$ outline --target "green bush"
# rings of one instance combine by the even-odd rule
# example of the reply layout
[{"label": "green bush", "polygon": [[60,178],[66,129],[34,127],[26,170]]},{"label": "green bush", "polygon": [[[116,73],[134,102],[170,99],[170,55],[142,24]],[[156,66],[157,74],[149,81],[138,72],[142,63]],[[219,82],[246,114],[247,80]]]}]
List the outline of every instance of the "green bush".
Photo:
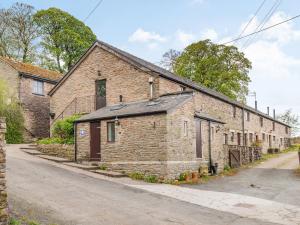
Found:
[{"label": "green bush", "polygon": [[107,170],[107,166],[105,165],[100,165],[99,168],[101,170]]},{"label": "green bush", "polygon": [[45,138],[38,141],[36,142],[39,144],[74,144],[74,121],[80,117],[80,115],[74,115],[58,121],[54,124],[52,131],[53,137],[49,138]]},{"label": "green bush", "polygon": [[181,181],[185,181],[188,175],[188,172],[182,172],[184,173],[180,173],[179,178],[178,180]]},{"label": "green bush", "polygon": [[76,119],[80,118],[80,115],[73,115],[71,116],[66,118],[58,121],[54,124],[52,132],[53,136],[54,137],[58,137],[62,139],[67,140],[74,139],[74,123]]},{"label": "green bush", "polygon": [[228,165],[225,165],[224,167],[224,171],[230,171],[231,169],[232,168]]},{"label": "green bush", "polygon": [[64,140],[60,138],[56,138],[55,137],[51,138],[45,138],[37,141],[38,144],[63,144]]},{"label": "green bush", "polygon": [[6,124],[7,128],[6,133],[6,139],[7,143],[12,144],[23,143],[24,121],[22,109],[22,108],[17,101],[9,91],[6,83],[4,80],[0,80],[0,117],[5,117],[6,119]]},{"label": "green bush", "polygon": [[158,177],[155,175],[146,175],[148,176],[144,176],[144,181],[150,183],[157,183],[158,181]]},{"label": "green bush", "polygon": [[9,221],[9,225],[21,225],[21,221],[18,220],[14,218],[10,218]]}]

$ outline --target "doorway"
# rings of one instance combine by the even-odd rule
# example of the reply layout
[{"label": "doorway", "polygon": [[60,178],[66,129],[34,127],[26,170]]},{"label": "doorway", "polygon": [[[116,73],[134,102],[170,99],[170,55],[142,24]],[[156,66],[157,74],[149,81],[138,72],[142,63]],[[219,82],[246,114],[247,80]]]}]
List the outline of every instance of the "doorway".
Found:
[{"label": "doorway", "polygon": [[101,136],[100,138],[101,132],[100,121],[96,121],[98,122],[91,122],[90,125],[90,160],[95,161],[100,161],[101,157]]}]

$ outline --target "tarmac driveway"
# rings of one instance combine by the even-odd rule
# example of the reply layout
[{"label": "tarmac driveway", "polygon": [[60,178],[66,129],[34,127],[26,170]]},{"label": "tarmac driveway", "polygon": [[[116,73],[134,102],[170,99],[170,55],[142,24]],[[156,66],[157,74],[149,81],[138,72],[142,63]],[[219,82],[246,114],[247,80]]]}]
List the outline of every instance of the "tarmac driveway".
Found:
[{"label": "tarmac driveway", "polygon": [[[26,154],[19,149],[20,145],[9,145],[7,149],[7,173],[9,202],[10,208],[15,214],[39,221],[43,224],[74,225],[154,225],[166,225],[170,224],[193,225],[209,224],[220,225],[237,225],[298,224],[300,213],[300,208],[287,204],[282,204],[257,198],[223,192],[207,191],[205,189],[217,190],[219,184],[224,183],[224,188],[219,190],[232,192],[224,179],[215,181],[210,184],[188,188],[157,184],[151,185],[141,182],[133,182],[127,178],[109,179],[97,174],[69,167]],[[287,187],[291,194],[300,189],[289,187]],[[256,207],[247,209],[248,205]],[[229,182],[235,183],[234,180]]]},{"label": "tarmac driveway", "polygon": [[283,203],[286,203],[300,206],[300,177],[295,175],[294,171],[299,165],[298,156],[298,152],[289,152],[291,153],[284,154],[277,158],[274,158],[260,164],[254,168],[247,169],[240,172],[234,176],[217,179],[206,184],[196,185],[186,185],[190,188],[194,188],[202,190],[206,190],[238,194],[256,197]]}]

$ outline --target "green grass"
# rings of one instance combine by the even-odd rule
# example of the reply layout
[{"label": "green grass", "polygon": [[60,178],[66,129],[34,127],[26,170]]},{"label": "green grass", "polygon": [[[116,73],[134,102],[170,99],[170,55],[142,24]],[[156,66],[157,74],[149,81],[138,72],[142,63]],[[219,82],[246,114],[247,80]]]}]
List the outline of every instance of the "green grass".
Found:
[{"label": "green grass", "polygon": [[[9,219],[9,223],[7,224],[12,225],[42,225],[38,222],[33,220],[30,220],[25,217],[24,217],[20,219],[17,219],[12,217]],[[56,224],[51,224],[54,225]]]},{"label": "green grass", "polygon": [[128,175],[131,179],[138,180],[143,180],[144,178],[144,174],[143,174],[139,172],[131,172],[133,173],[129,173]]},{"label": "green grass", "polygon": [[107,166],[105,165],[100,165],[99,168],[101,170],[107,170]]}]

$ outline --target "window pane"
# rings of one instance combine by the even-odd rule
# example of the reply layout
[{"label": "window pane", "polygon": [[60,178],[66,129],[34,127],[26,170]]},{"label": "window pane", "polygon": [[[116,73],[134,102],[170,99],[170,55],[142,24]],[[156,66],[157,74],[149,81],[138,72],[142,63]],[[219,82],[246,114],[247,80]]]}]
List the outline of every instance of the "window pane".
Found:
[{"label": "window pane", "polygon": [[108,129],[108,135],[107,133],[108,137],[108,142],[114,142],[115,140],[115,123],[113,122],[109,122],[107,123]]},{"label": "window pane", "polygon": [[39,81],[35,81],[37,80],[33,81],[33,85],[32,88],[33,88],[32,92],[36,94],[41,94],[41,96],[44,92],[43,90],[44,88],[44,83]]}]

